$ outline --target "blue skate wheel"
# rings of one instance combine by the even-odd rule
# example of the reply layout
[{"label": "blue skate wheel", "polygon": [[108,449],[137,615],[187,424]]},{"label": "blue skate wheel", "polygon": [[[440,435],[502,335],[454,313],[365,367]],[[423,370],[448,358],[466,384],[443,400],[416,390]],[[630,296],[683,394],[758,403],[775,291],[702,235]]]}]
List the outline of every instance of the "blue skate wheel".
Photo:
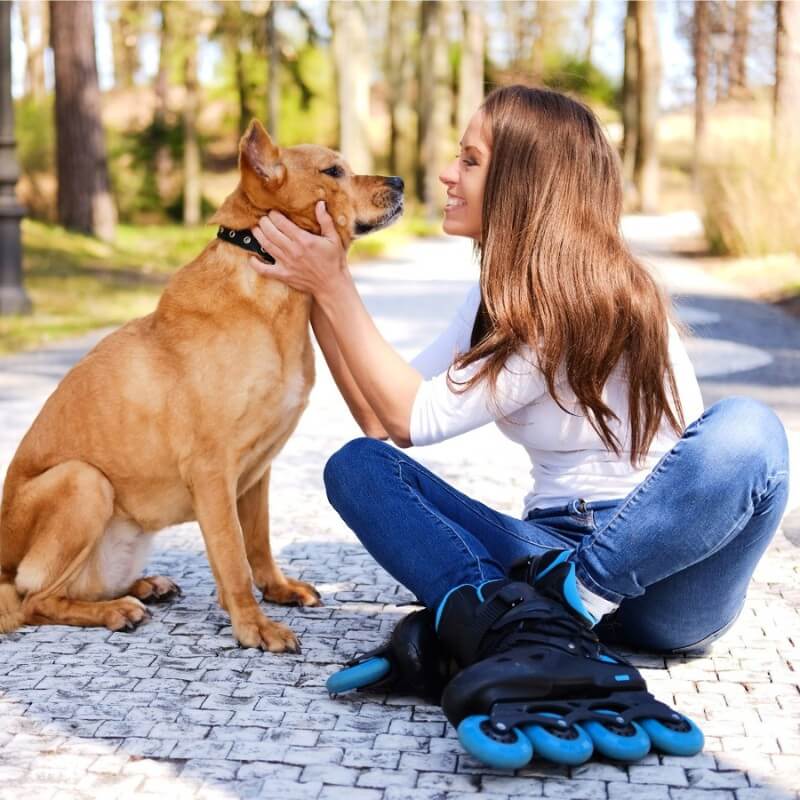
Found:
[{"label": "blue skate wheel", "polygon": [[462,719],[457,728],[458,738],[469,754],[490,767],[505,769],[516,769],[527,765],[533,757],[533,748],[530,740],[516,728],[502,734],[493,730],[486,715],[474,715]]},{"label": "blue skate wheel", "polygon": [[331,675],[326,682],[327,691],[331,694],[339,694],[365,687],[378,682],[388,675],[391,670],[391,664],[386,658],[373,657],[351,667],[347,667]]},{"label": "blue skate wheel", "polygon": [[697,725],[691,720],[681,715],[676,714],[675,722],[652,719],[646,719],[640,720],[640,724],[646,732],[655,748],[668,755],[689,756],[699,753],[704,745],[704,735]]},{"label": "blue skate wheel", "polygon": [[543,716],[553,717],[555,722],[552,728],[536,724],[525,726],[521,729],[531,741],[535,754],[555,763],[571,765],[578,765],[584,763],[591,757],[594,748],[591,739],[583,729],[575,725],[558,726],[558,720],[562,718],[555,713],[545,712]]},{"label": "blue skate wheel", "polygon": [[[635,722],[619,724],[613,719],[609,719],[608,723],[591,720],[582,721],[580,725],[590,737],[596,750],[606,757],[622,761],[637,761],[644,757],[650,750],[651,743],[647,734],[641,726]],[[617,716],[615,712],[600,709],[597,713],[606,714],[613,718]]]}]

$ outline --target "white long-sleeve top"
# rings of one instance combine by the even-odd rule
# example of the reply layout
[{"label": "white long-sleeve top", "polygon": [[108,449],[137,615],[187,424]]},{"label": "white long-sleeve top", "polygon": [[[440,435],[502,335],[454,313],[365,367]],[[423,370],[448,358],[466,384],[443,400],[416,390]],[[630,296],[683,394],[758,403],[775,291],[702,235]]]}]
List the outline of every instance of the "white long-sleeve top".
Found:
[{"label": "white long-sleeve top", "polygon": [[[474,285],[446,330],[410,362],[425,378],[414,399],[410,423],[410,440],[414,446],[434,444],[494,421],[502,433],[525,448],[532,463],[533,487],[524,500],[523,518],[532,509],[563,505],[577,498],[592,501],[622,498],[643,481],[663,455],[671,449],[679,437],[664,423],[640,467],[631,466],[627,384],[622,363],[613,370],[603,390],[603,400],[619,417],[619,422],[611,421],[611,428],[623,446],[619,456],[608,450],[583,413],[564,375],[555,383],[562,409],[549,393],[532,349],[526,348],[508,359],[498,378],[494,402],[484,380],[459,394],[449,387],[446,374],[458,354],[469,349],[471,334],[480,299],[480,288]],[[676,329],[669,323],[669,353],[687,426],[702,414],[703,403],[695,372]],[[451,378],[462,383],[477,371],[480,361],[460,370],[450,369]]]}]

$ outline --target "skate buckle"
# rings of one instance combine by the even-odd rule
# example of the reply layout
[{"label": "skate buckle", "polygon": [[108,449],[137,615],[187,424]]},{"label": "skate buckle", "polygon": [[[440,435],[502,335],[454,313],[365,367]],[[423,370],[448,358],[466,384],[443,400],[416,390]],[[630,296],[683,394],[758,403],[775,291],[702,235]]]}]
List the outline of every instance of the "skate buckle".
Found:
[{"label": "skate buckle", "polygon": [[496,597],[507,603],[512,608],[525,600],[524,596],[520,595],[519,590],[514,588],[513,586],[505,586],[496,596]]}]

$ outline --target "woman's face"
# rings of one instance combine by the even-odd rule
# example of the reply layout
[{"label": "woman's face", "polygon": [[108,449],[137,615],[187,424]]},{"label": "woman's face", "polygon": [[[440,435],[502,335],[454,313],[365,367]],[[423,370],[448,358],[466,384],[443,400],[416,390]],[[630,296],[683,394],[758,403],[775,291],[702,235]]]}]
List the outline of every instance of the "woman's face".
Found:
[{"label": "woman's face", "polygon": [[479,109],[472,117],[461,141],[459,154],[441,173],[439,178],[447,190],[447,202],[444,212],[443,229],[446,234],[468,237],[479,240],[481,235],[482,201],[490,155],[490,148],[483,133],[484,113]]}]

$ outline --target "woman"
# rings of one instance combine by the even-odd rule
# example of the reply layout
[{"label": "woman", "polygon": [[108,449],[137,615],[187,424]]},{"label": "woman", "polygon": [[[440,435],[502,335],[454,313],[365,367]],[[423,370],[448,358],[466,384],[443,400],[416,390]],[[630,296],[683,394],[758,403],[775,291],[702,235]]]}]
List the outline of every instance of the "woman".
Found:
[{"label": "woman", "polygon": [[[445,233],[472,238],[480,255],[480,281],[445,332],[409,364],[381,337],[357,293],[330,218],[321,204],[317,212],[323,236],[305,234],[275,212],[262,219],[256,236],[277,261],[272,267],[254,259],[253,268],[314,296],[313,327],[339,388],[367,437],[346,444],[326,465],[325,482],[330,501],[378,562],[433,609],[456,587],[503,579],[517,560],[558,551],[566,565],[561,588],[589,626],[595,622],[601,638],[650,650],[672,652],[702,649],[731,626],[743,606],[748,581],[780,522],[788,494],[788,450],[783,426],[769,408],[748,398],[727,398],[704,411],[695,375],[669,316],[668,305],[645,268],[630,254],[619,232],[623,188],[618,159],[589,108],[553,91],[514,86],[492,91],[468,125],[458,157],[440,174],[448,196],[443,225]],[[380,440],[388,438],[401,448],[434,443],[490,422],[530,453],[534,482],[521,520],[502,514],[458,492],[400,450]]]}]

